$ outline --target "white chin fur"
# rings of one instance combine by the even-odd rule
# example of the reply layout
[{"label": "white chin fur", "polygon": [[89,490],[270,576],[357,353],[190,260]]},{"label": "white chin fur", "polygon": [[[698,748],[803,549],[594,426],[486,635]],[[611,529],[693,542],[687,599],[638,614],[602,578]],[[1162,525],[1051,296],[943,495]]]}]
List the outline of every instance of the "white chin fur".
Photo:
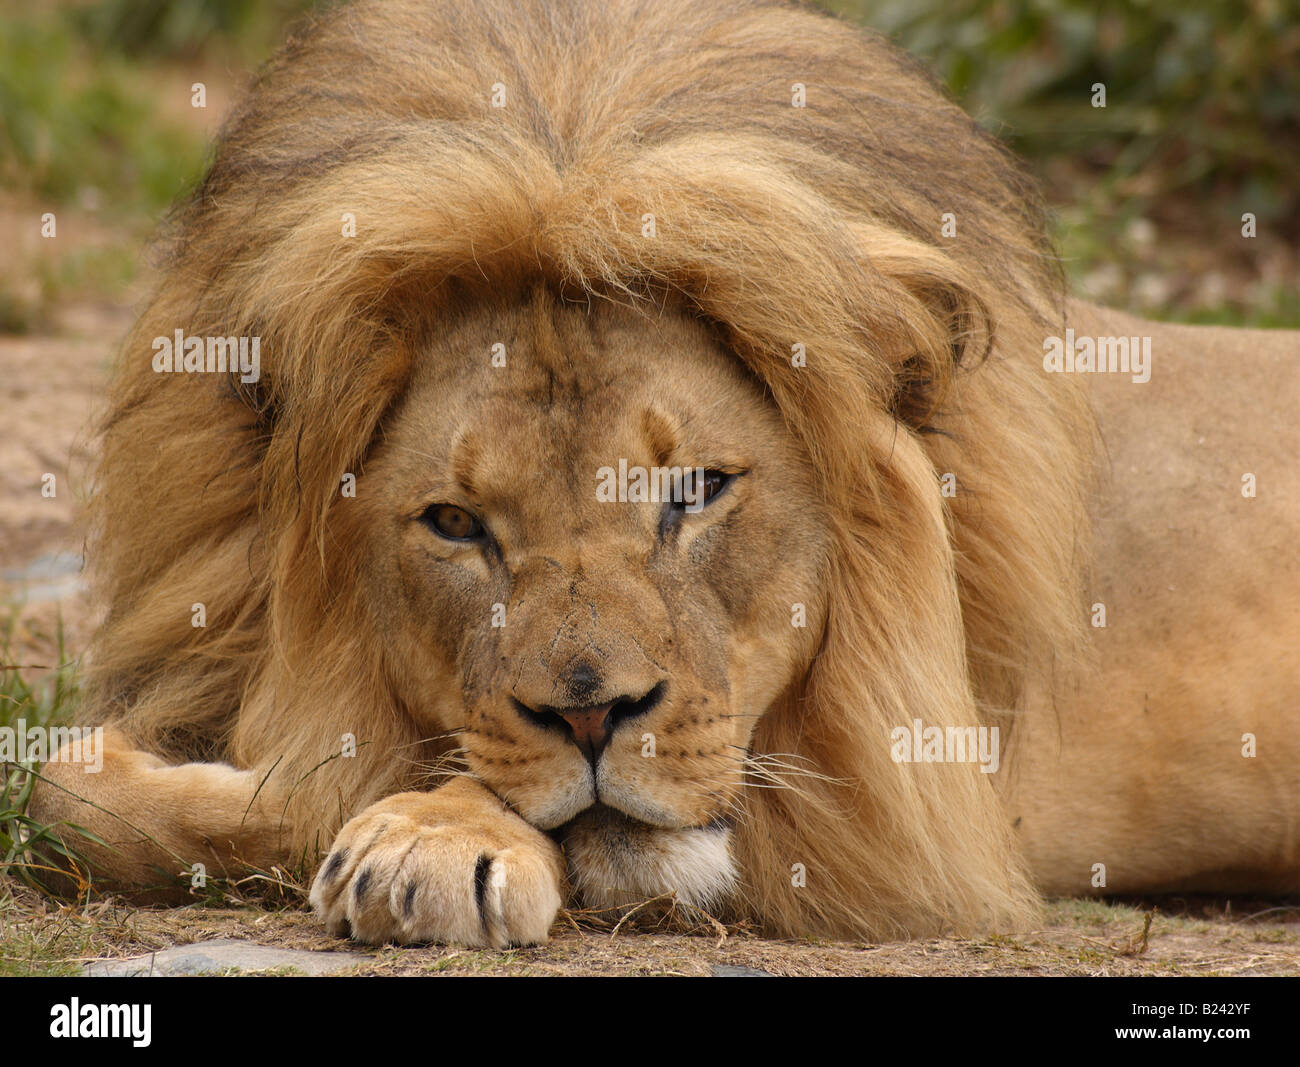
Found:
[{"label": "white chin fur", "polygon": [[610,810],[597,810],[579,816],[564,837],[570,879],[586,907],[609,908],[637,903],[672,891],[683,902],[706,910],[725,901],[735,888],[736,874],[730,851],[730,829],[670,829],[642,824]]}]

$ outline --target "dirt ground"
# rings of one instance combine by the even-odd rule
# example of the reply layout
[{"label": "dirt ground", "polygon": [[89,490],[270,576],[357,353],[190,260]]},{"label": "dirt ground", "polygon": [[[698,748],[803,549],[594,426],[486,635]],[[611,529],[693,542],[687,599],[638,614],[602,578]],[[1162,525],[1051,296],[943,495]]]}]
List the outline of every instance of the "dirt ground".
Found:
[{"label": "dirt ground", "polygon": [[[84,648],[95,622],[81,573],[82,544],[76,521],[89,472],[92,411],[102,395],[112,341],[128,325],[128,316],[111,309],[85,309],[65,336],[0,336],[0,406],[5,430],[0,435],[0,620],[14,623],[11,651],[22,666],[51,665],[57,660],[55,634],[60,618],[64,624],[66,647],[74,656]],[[32,670],[31,677],[38,681],[42,672]]]},{"label": "dirt ground", "polygon": [[[693,933],[664,933],[651,922],[621,927],[581,914],[560,916],[548,945],[502,952],[437,946],[363,948],[366,958],[346,973],[358,975],[707,976],[738,968],[778,976],[1132,976],[1147,975],[1220,976],[1300,975],[1300,912],[1257,901],[1242,913],[1218,900],[1163,901],[1178,914],[1153,913],[1141,904],[1067,900],[1048,904],[1044,926],[1027,933],[976,940],[940,939],[882,945],[762,939],[742,929],[716,929],[706,924]],[[320,951],[358,948],[328,935],[310,913],[296,909],[237,908],[134,909],[109,902],[66,909],[19,889],[9,909],[0,908],[0,973],[75,973],[92,961],[140,956],[174,946],[228,937],[277,947]]]}]

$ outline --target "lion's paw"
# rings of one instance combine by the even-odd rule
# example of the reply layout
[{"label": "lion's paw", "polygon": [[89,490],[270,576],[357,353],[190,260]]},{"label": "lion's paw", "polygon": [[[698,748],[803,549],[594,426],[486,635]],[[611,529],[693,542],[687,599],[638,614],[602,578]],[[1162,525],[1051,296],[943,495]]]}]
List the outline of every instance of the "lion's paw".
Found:
[{"label": "lion's paw", "polygon": [[493,948],[543,943],[562,903],[554,844],[520,820],[524,833],[509,825],[499,832],[453,825],[430,825],[384,808],[382,801],[345,825],[314,882],[309,900],[332,933],[372,944],[438,942]]}]

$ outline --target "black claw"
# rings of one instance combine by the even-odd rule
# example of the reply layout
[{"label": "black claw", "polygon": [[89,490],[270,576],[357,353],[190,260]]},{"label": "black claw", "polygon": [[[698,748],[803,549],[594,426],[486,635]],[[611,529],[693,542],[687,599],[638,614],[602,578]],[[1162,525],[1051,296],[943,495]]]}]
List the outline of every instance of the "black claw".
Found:
[{"label": "black claw", "polygon": [[371,869],[367,868],[359,876],[354,886],[354,898],[357,904],[361,904],[368,889],[371,879],[372,873]]},{"label": "black claw", "polygon": [[409,919],[413,916],[414,908],[414,902],[418,887],[417,883],[411,882],[407,889],[403,901],[403,913],[405,918]]},{"label": "black claw", "polygon": [[336,876],[349,855],[349,850],[345,848],[333,854],[329,859],[322,874],[322,884],[328,885]]},{"label": "black claw", "polygon": [[488,880],[493,858],[485,852],[478,857],[474,873],[476,903],[483,928],[487,929],[487,917],[485,909],[485,902]]}]

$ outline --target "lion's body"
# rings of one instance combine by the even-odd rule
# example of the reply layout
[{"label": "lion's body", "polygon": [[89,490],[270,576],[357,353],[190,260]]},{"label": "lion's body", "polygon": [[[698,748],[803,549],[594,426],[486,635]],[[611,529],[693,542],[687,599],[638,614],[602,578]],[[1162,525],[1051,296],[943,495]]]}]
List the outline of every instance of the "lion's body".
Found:
[{"label": "lion's body", "polygon": [[[1076,333],[1094,336],[1151,336],[1155,371],[1144,386],[1118,375],[1095,375],[1092,394],[1104,448],[1105,481],[1096,508],[1092,600],[1107,605],[1106,626],[1092,633],[1092,668],[1079,685],[1059,692],[1055,714],[1045,708],[1025,722],[1009,760],[1009,806],[1037,884],[1051,893],[1078,894],[1093,863],[1106,863],[1110,891],[1130,892],[1179,889],[1293,891],[1300,887],[1300,730],[1297,708],[1300,565],[1294,547],[1300,527],[1300,499],[1280,489],[1293,469],[1300,433],[1280,399],[1300,395],[1300,340],[1295,333],[1173,326],[1076,303],[1070,319]],[[1255,476],[1257,496],[1242,494],[1246,474]],[[1248,734],[1258,741],[1254,758],[1242,756]]]},{"label": "lion's body", "polygon": [[[93,561],[110,614],[95,647],[88,717],[117,725],[98,796],[130,826],[44,789],[37,807],[89,826],[121,847],[101,860],[112,880],[138,885],[151,867],[311,862],[339,834],[312,898],[332,927],[372,939],[538,940],[557,906],[560,870],[588,900],[615,902],[666,890],[779,931],[875,937],[1015,925],[1034,914],[1032,883],[1053,893],[1121,889],[1200,883],[1296,888],[1299,805],[1294,541],[1300,521],[1283,479],[1296,445],[1271,396],[1294,395],[1296,337],[1154,326],[1065,301],[1029,185],[1002,152],[888,44],[797,8],[769,4],[465,3],[358,6],[291,44],[229,126],[211,173],[181,222],[166,280],[126,346],[111,402],[95,505]],[[736,470],[712,511],[653,520],[642,504],[593,504],[593,474],[612,459]],[[1044,372],[1044,339],[1068,328],[1094,336],[1153,336],[1152,379]],[[153,372],[152,339],[184,334],[261,337],[261,380]],[[1009,741],[1000,771],[891,757],[891,731],[919,720],[942,729],[995,724]],[[570,698],[638,719],[597,759],[537,725]],[[422,510],[438,503],[482,515],[494,532],[479,550],[431,533]],[[471,776],[428,790],[455,755]]]}]

